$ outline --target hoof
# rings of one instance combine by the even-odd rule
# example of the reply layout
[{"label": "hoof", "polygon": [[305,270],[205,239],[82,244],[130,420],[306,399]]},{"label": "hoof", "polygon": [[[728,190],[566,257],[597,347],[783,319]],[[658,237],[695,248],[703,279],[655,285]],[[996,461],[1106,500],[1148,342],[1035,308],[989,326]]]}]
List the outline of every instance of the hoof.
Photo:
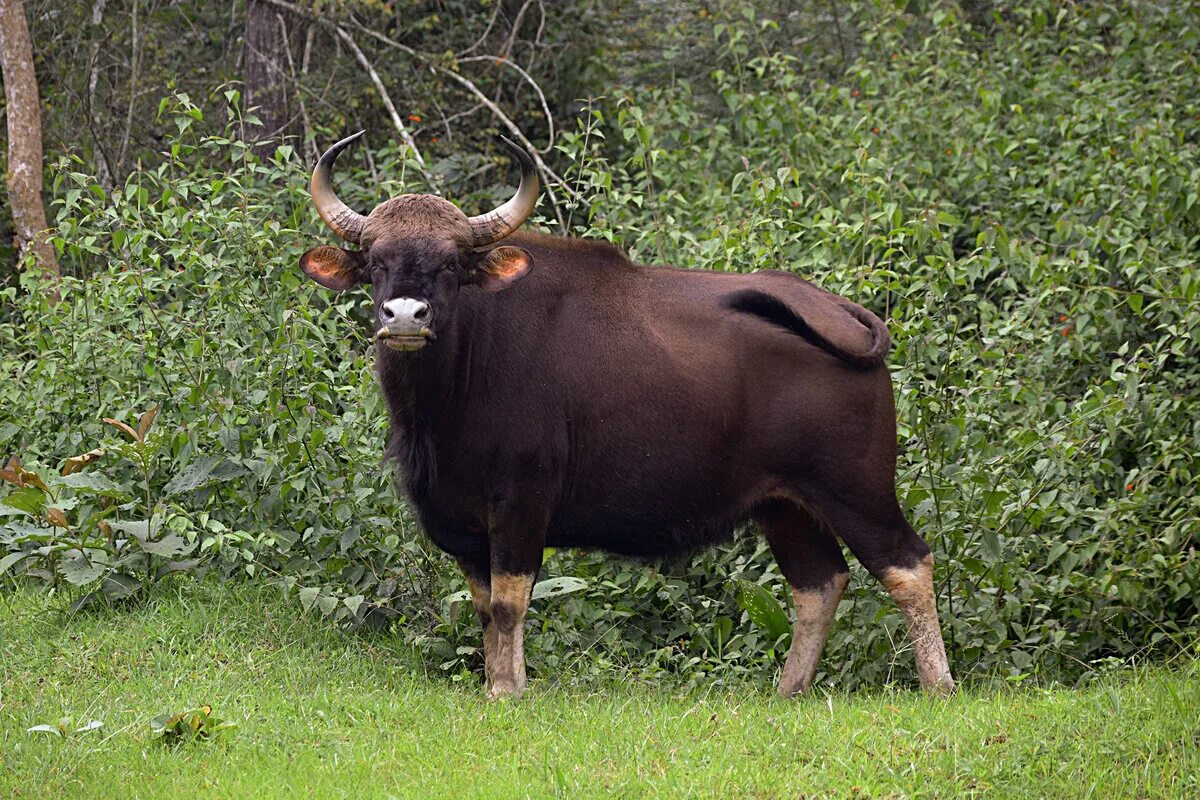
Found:
[{"label": "hoof", "polygon": [[777,692],[780,697],[786,699],[790,699],[807,693],[809,689],[809,684],[801,682],[793,681],[785,683],[781,681],[777,688]]},{"label": "hoof", "polygon": [[503,700],[518,700],[521,695],[521,690],[511,683],[503,683],[499,682],[492,685],[486,695],[486,701],[493,702]]},{"label": "hoof", "polygon": [[942,697],[950,697],[955,693],[956,689],[955,681],[948,671],[934,681],[923,684],[922,689],[931,696]]}]

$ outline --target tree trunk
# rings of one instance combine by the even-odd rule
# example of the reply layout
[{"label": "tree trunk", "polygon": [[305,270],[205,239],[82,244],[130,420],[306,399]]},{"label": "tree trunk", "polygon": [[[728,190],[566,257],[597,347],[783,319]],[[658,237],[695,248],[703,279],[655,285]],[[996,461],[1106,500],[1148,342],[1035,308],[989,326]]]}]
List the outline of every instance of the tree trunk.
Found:
[{"label": "tree trunk", "polygon": [[53,247],[48,240],[47,224],[42,196],[43,178],[43,158],[40,104],[30,39],[22,0],[0,0],[0,63],[5,87],[8,141],[7,187],[15,230],[18,260],[31,250],[37,266],[47,277],[57,278],[60,273]]},{"label": "tree trunk", "polygon": [[288,22],[276,8],[261,0],[251,0],[248,7],[244,33],[245,47],[244,70],[244,108],[252,111],[262,122],[262,126],[246,126],[246,139],[273,139],[274,143],[255,148],[260,155],[269,155],[282,137],[295,133],[290,105],[287,28]]}]

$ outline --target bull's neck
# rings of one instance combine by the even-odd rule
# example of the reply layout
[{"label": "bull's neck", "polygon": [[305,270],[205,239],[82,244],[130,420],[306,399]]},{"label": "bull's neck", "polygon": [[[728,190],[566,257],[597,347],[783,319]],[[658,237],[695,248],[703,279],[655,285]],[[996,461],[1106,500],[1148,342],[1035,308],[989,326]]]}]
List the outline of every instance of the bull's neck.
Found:
[{"label": "bull's neck", "polygon": [[415,353],[396,352],[382,347],[377,354],[380,383],[388,404],[393,425],[399,425],[404,436],[414,435],[414,428],[427,427],[446,410],[462,404],[469,389],[466,378],[472,343],[471,309],[458,307],[451,311],[452,316],[440,330],[437,338]]}]

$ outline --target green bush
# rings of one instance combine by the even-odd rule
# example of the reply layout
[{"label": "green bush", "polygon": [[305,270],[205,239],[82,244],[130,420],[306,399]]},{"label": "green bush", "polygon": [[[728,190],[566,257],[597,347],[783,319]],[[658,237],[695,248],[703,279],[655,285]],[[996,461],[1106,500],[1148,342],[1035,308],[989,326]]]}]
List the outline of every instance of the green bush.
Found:
[{"label": "green bush", "polygon": [[[987,31],[972,27],[950,3],[917,15],[886,4],[855,4],[848,11],[862,41],[845,71],[821,53],[791,55],[759,46],[766,27],[749,13],[710,20],[712,74],[705,80],[634,89],[594,102],[560,146],[562,170],[587,202],[570,210],[571,232],[618,241],[640,260],[719,270],[789,269],[869,306],[889,320],[900,425],[900,500],[934,550],[944,627],[954,670],[1074,680],[1105,662],[1178,646],[1200,622],[1198,364],[1200,215],[1200,18],[1191,7],[1060,6],[1046,2],[996,12]],[[8,573],[85,593],[105,578],[158,572],[138,548],[176,535],[197,569],[269,577],[296,594],[301,604],[350,625],[388,618],[455,678],[478,666],[478,631],[454,566],[423,542],[380,461],[387,419],[372,374],[364,294],[331,295],[308,283],[294,266],[301,251],[328,236],[309,207],[304,166],[284,147],[269,165],[256,162],[240,141],[199,134],[196,107],[176,97],[179,134],[159,167],[140,172],[110,197],[64,162],[55,183],[59,246],[68,274],[57,306],[36,292],[8,288],[0,328],[6,383],[0,387],[0,451],[17,455],[52,488],[62,460],[123,439],[103,418],[131,420],[158,404],[153,451],[139,462],[106,455],[78,474],[105,476],[122,494],[49,500],[32,513],[9,500],[0,539]],[[787,648],[778,613],[787,589],[759,537],[746,536],[690,561],[641,566],[594,554],[552,553],[542,576],[580,578],[563,598],[536,601],[529,648],[533,668],[564,679],[619,669],[698,682],[764,675]],[[911,677],[901,617],[872,580],[857,569],[824,662],[827,679],[846,686]],[[362,206],[409,187],[347,171],[344,192]],[[375,153],[379,174],[404,175],[397,152]],[[109,521],[146,525],[144,538],[108,536]],[[101,567],[95,574],[63,567],[82,558]],[[54,526],[44,508],[61,508],[69,527]]]}]

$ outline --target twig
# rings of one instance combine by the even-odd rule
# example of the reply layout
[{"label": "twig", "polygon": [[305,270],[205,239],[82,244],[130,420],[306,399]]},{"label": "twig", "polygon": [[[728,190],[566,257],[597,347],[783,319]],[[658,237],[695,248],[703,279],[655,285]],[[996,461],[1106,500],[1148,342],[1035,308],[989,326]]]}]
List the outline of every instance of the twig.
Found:
[{"label": "twig", "polygon": [[[280,29],[292,84],[297,87],[295,93],[300,109],[305,134],[303,139],[308,139],[312,129],[303,94],[299,89],[299,82],[293,57],[285,18],[282,13],[277,12],[276,16]],[[320,157],[316,147],[315,141],[309,140],[314,158]]]},{"label": "twig", "polygon": [[138,11],[139,3],[134,2],[131,20],[131,64],[129,94],[129,102],[127,110],[126,125],[118,157],[118,169],[123,168],[132,126],[136,99],[136,89],[139,67],[139,54]]},{"label": "twig", "polygon": [[[108,156],[101,137],[96,134],[95,121],[96,94],[99,74],[99,55],[101,43],[100,36],[93,43],[91,54],[87,101],[88,111],[88,127],[92,135],[97,156],[97,164],[98,180],[105,190],[110,192],[114,184]],[[102,23],[107,0],[98,0],[94,3],[91,17],[92,35],[96,34]]]},{"label": "twig", "polygon": [[526,0],[523,4],[516,15],[511,27],[510,34],[501,53],[501,57],[506,59],[510,56],[525,15],[529,7],[532,3],[532,0]]},{"label": "twig", "polygon": [[848,57],[840,23],[840,17],[836,0],[830,0],[830,7],[834,23],[835,30],[841,53],[843,65],[843,70],[848,69]]},{"label": "twig", "polygon": [[[550,199],[556,217],[561,227],[566,228],[553,187],[558,184],[567,194],[572,194],[570,187],[546,165],[540,154],[516,124],[470,80],[453,71],[435,68],[443,74],[461,84],[478,99],[480,103],[489,108],[501,123],[505,125],[517,140],[528,150],[538,169],[545,178],[545,187]],[[578,200],[577,196],[571,199]]]},{"label": "twig", "polygon": [[[348,21],[359,31],[383,43],[412,57],[426,66],[435,74],[448,78],[462,86],[493,114],[496,118],[530,154],[543,178],[555,215],[560,225],[564,225],[558,198],[555,192],[556,186],[572,200],[579,200],[578,195],[546,164],[539,149],[534,146],[521,130],[496,103],[486,96],[474,82],[454,71],[438,65],[428,56],[364,25],[351,16]],[[387,94],[378,75],[348,33],[336,22],[287,0],[263,0],[269,3],[314,21],[330,30],[355,53],[361,65],[367,70],[398,128],[407,143],[411,140]]]},{"label": "twig", "polygon": [[504,4],[497,2],[494,6],[493,12],[485,29],[475,43],[465,50],[461,51],[456,55],[460,58],[467,55],[482,45],[491,31],[498,17],[499,12]]},{"label": "twig", "polygon": [[392,120],[394,126],[405,144],[411,151],[421,173],[429,186],[434,186],[435,182],[432,175],[427,171],[424,160],[411,135],[397,111],[380,77],[372,64],[350,35],[345,30],[338,26],[334,26],[335,33],[342,40],[355,56],[362,68],[367,72]]},{"label": "twig", "polygon": [[516,71],[534,90],[538,96],[549,127],[547,145],[542,149],[535,149],[538,153],[545,154],[552,150],[555,136],[554,121],[543,91],[535,80],[520,66],[507,57],[476,56],[459,59],[463,63],[486,61],[491,61],[496,64],[507,66]]},{"label": "twig", "polygon": [[315,27],[310,25],[307,29],[301,64],[301,75],[307,75],[309,71],[312,47],[315,37]]}]

